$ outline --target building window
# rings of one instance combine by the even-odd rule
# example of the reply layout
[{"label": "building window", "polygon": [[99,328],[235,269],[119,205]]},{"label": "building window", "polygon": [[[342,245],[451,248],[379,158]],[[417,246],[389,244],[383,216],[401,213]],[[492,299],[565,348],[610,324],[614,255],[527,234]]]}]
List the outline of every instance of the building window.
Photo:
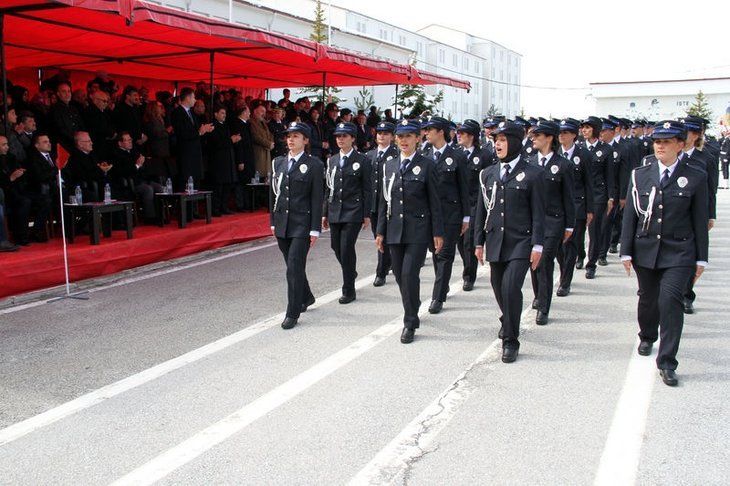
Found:
[{"label": "building window", "polygon": [[439,49],[438,54],[439,63],[445,63],[445,52],[443,49]]},{"label": "building window", "polygon": [[452,110],[455,114],[457,111],[457,103],[458,102],[454,101],[452,103]]},{"label": "building window", "polygon": [[380,38],[384,40],[389,40],[389,33],[388,31],[384,29],[380,29]]},{"label": "building window", "polygon": [[458,66],[458,58],[457,54],[452,54],[452,63],[454,67]]},{"label": "building window", "polygon": [[479,114],[479,105],[480,104],[476,103],[474,105],[474,113],[478,118]]},{"label": "building window", "polygon": [[417,42],[416,45],[416,49],[417,53],[421,54],[423,49],[422,43],[421,42]]},{"label": "building window", "polygon": [[474,65],[475,71],[475,73],[479,74],[480,69],[479,67],[480,63],[478,62],[479,61],[475,62],[475,67]]},{"label": "building window", "polygon": [[469,106],[468,102],[464,102],[464,115],[468,115],[469,111]]},{"label": "building window", "polygon": [[464,56],[463,62],[463,66],[464,70],[468,70],[469,68],[469,58],[465,57]]},{"label": "building window", "polygon": [[399,43],[400,45],[405,46],[406,44],[406,36],[404,35],[399,35]]},{"label": "building window", "polygon": [[366,23],[364,22],[358,21],[356,27],[357,32],[366,33]]}]

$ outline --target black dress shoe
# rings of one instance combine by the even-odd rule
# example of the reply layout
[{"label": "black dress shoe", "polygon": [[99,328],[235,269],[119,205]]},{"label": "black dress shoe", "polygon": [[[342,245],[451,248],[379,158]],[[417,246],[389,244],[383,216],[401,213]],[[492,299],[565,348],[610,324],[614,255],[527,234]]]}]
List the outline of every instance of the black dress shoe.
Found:
[{"label": "black dress shoe", "polygon": [[298,323],[298,319],[289,317],[286,317],[280,326],[284,329],[290,329],[294,328],[297,324]]},{"label": "black dress shoe", "polygon": [[583,269],[584,267],[584,262],[582,261],[578,261],[577,263],[576,261],[575,268],[578,269]]},{"label": "black dress shoe", "polygon": [[563,286],[559,287],[556,293],[557,296],[560,297],[564,297],[569,295],[570,291],[570,287],[561,287]]},{"label": "black dress shoe", "polygon": [[302,304],[301,311],[303,313],[307,311],[308,307],[314,304],[315,302],[315,300],[313,296],[311,299]]},{"label": "black dress shoe", "polygon": [[609,248],[608,253],[614,254],[618,253],[618,247],[616,244],[612,244]]},{"label": "black dress shoe", "polygon": [[538,310],[536,317],[536,321],[535,321],[537,325],[546,325],[548,322],[548,314]]},{"label": "black dress shoe", "polygon": [[408,344],[413,342],[415,334],[415,329],[404,328],[401,335],[400,341],[404,344]]},{"label": "black dress shoe", "polygon": [[440,313],[443,307],[443,302],[437,300],[433,300],[430,305],[428,311],[432,314],[436,314]]},{"label": "black dress shoe", "polygon": [[504,332],[502,328],[501,327],[498,333],[498,338],[500,339],[504,339]]},{"label": "black dress shoe", "polygon": [[653,345],[653,343],[648,341],[644,341],[642,340],[639,345],[638,348],[638,354],[642,356],[649,356],[651,353]]},{"label": "black dress shoe", "polygon": [[385,277],[376,277],[373,282],[373,286],[375,287],[379,287],[384,286],[386,281]]},{"label": "black dress shoe", "polygon": [[16,245],[15,245],[8,241],[4,241],[0,242],[0,252],[14,252],[18,250],[20,246]]},{"label": "black dress shoe", "polygon": [[678,381],[675,370],[665,369],[659,369],[660,375],[664,383],[669,386],[676,386],[678,383]]},{"label": "black dress shoe", "polygon": [[518,354],[518,349],[520,348],[514,347],[503,347],[502,362],[505,363],[510,363],[514,362],[517,358]]},{"label": "black dress shoe", "polygon": [[597,264],[601,266],[607,266],[608,264],[607,259],[604,257],[598,259]]},{"label": "black dress shoe", "polygon": [[469,280],[464,280],[463,285],[463,291],[469,291],[473,290],[474,286],[474,282]]},{"label": "black dress shoe", "polygon": [[338,301],[341,304],[347,304],[352,302],[356,300],[356,296],[353,292],[353,294],[341,296]]},{"label": "black dress shoe", "polygon": [[688,299],[684,299],[683,306],[684,304],[684,313],[687,314],[693,314],[694,312],[694,308],[693,303],[692,301]]},{"label": "black dress shoe", "polygon": [[585,278],[588,279],[594,279],[595,277],[595,272],[596,272],[595,268],[588,268],[587,270],[586,268]]},{"label": "black dress shoe", "polygon": [[532,309],[537,309],[538,307],[538,301],[537,299],[533,299],[531,306]]}]

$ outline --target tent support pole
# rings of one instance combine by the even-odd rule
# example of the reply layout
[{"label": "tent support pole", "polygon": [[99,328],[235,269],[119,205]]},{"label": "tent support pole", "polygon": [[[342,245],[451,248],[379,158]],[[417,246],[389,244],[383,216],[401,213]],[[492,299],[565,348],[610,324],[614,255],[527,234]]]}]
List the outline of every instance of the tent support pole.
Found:
[{"label": "tent support pole", "polygon": [[0,60],[2,75],[3,108],[4,112],[4,123],[7,124],[8,116],[8,106],[7,102],[8,98],[7,87],[7,75],[5,51],[4,34],[5,15],[0,12]]},{"label": "tent support pole", "polygon": [[209,117],[212,122],[214,111],[214,106],[213,108],[215,92],[214,91],[214,67],[215,51],[210,51],[210,79],[209,77],[210,85],[210,96]]},{"label": "tent support pole", "polygon": [[326,100],[326,72],[323,72],[322,75],[323,75],[322,82],[322,101],[326,106],[327,101]]},{"label": "tent support pole", "polygon": [[399,118],[398,115],[398,108],[397,110],[398,104],[398,92],[399,86],[397,83],[395,86],[395,94],[393,112],[393,118],[397,120]]}]

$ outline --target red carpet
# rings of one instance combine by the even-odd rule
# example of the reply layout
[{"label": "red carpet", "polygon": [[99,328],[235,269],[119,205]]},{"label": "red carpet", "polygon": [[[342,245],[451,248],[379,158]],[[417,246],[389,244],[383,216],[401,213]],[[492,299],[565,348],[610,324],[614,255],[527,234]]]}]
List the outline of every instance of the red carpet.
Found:
[{"label": "red carpet", "polygon": [[[210,225],[206,225],[204,220],[196,220],[183,229],[177,228],[177,222],[173,221],[162,228],[155,226],[139,226],[134,229],[134,239],[126,240],[126,231],[114,231],[110,238],[101,237],[101,245],[90,245],[88,234],[77,236],[74,243],[68,245],[70,274],[71,282],[115,273],[128,269],[192,254],[270,235],[269,216],[265,210],[253,213],[240,214],[214,218]],[[0,254],[0,298],[63,284],[64,279],[62,241],[58,237],[47,243],[33,243],[17,252]]]}]

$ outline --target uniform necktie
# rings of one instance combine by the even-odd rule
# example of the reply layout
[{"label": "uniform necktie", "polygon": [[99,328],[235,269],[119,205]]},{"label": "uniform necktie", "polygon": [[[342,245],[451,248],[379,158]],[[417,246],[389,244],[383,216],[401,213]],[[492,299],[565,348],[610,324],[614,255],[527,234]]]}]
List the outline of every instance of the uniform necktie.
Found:
[{"label": "uniform necktie", "polygon": [[509,164],[505,164],[504,167],[504,173],[502,177],[502,181],[504,184],[507,180],[509,176],[510,170],[510,166]]},{"label": "uniform necktie", "polygon": [[589,146],[589,148],[590,152],[594,152],[595,148],[595,145],[591,145],[593,146]]},{"label": "uniform necktie", "polygon": [[408,165],[410,162],[410,160],[408,159],[404,159],[401,164],[400,169],[401,174],[404,174],[407,169]]},{"label": "uniform necktie", "polygon": [[439,151],[435,151],[434,154],[434,160],[437,161],[439,160],[441,153]]},{"label": "uniform necktie", "polygon": [[289,159],[288,172],[292,172],[291,171],[293,167],[296,162],[297,161],[293,158],[291,158]]},{"label": "uniform necktie", "polygon": [[383,154],[384,152],[383,151],[379,151],[378,154],[377,159],[378,161],[382,160]]},{"label": "uniform necktie", "polygon": [[666,187],[668,185],[670,177],[670,171],[668,168],[664,170],[663,175],[661,179],[660,184],[662,187]]},{"label": "uniform necktie", "polygon": [[547,160],[547,158],[546,157],[542,157],[541,160],[541,166],[544,168],[546,164]]},{"label": "uniform necktie", "polygon": [[567,159],[569,156],[568,152],[564,152],[563,155],[563,157]]},{"label": "uniform necktie", "polygon": [[348,158],[347,156],[342,156],[340,160],[340,168],[343,168],[346,163]]},{"label": "uniform necktie", "polygon": [[46,153],[44,155],[49,164],[52,166],[54,165],[52,160],[50,156],[50,154]]}]

